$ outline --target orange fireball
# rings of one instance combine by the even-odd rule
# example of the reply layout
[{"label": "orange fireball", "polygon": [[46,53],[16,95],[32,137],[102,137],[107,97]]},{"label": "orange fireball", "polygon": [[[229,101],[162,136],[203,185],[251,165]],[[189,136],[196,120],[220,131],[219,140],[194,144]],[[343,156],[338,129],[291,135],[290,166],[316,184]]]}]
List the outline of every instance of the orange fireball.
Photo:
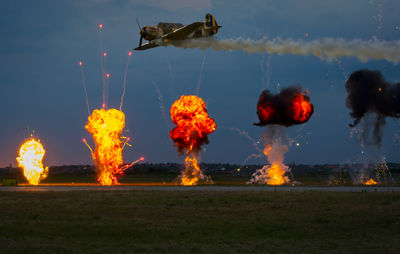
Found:
[{"label": "orange fireball", "polygon": [[110,185],[117,182],[117,174],[122,173],[123,169],[127,169],[123,165],[123,158],[122,153],[125,142],[121,141],[126,137],[122,137],[121,134],[125,126],[125,116],[123,112],[116,109],[97,109],[88,117],[88,121],[85,127],[88,132],[92,134],[95,145],[94,152],[92,149],[92,156],[99,175],[97,181],[103,185]]},{"label": "orange fireball", "polygon": [[171,107],[170,111],[172,122],[177,125],[174,129],[170,131],[170,136],[173,141],[180,151],[186,149],[185,170],[181,173],[180,180],[182,185],[196,185],[199,180],[207,178],[206,177],[199,168],[196,156],[202,144],[208,143],[208,139],[207,135],[216,130],[216,124],[214,119],[210,118],[207,112],[204,101],[200,98],[193,95],[182,96],[179,100],[175,101]]},{"label": "orange fireball", "polygon": [[301,123],[306,122],[311,116],[313,112],[313,108],[311,103],[310,103],[308,99],[305,99],[302,93],[298,93],[292,101],[293,118],[296,122]]},{"label": "orange fireball", "polygon": [[171,107],[170,112],[172,122],[177,125],[174,129],[170,131],[170,136],[179,149],[187,149],[187,153],[191,153],[193,151],[197,151],[203,143],[208,143],[207,135],[216,130],[216,124],[214,119],[210,118],[207,112],[204,101],[200,98],[193,95],[185,96],[183,95],[179,100],[175,101]]},{"label": "orange fireball", "polygon": [[313,114],[313,106],[310,102],[310,98],[307,91],[302,90],[301,86],[293,86],[282,89],[279,94],[273,94],[268,90],[264,90],[260,96],[257,105],[257,114],[260,122],[254,125],[262,126],[276,124],[278,125],[289,126],[301,124],[307,122]]}]

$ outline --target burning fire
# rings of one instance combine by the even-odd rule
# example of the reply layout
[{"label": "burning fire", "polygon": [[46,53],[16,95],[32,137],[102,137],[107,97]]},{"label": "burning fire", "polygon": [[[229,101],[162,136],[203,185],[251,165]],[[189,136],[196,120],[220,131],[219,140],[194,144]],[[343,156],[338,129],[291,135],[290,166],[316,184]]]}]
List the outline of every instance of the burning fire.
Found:
[{"label": "burning fire", "polygon": [[170,131],[170,136],[180,151],[186,150],[185,169],[181,175],[181,184],[186,185],[194,185],[198,183],[199,179],[203,179],[205,178],[198,165],[196,156],[200,148],[203,143],[208,143],[208,139],[207,135],[216,130],[216,124],[214,119],[210,118],[207,112],[204,101],[200,98],[193,95],[182,96],[179,100],[175,101],[171,107],[170,112],[172,122],[177,125],[175,128]]},{"label": "burning fire", "polygon": [[125,137],[121,136],[121,134],[125,126],[125,116],[123,112],[116,109],[97,109],[88,117],[88,121],[85,127],[88,132],[92,134],[95,145],[94,152],[84,139],[84,141],[91,151],[94,162],[98,171],[98,182],[104,185],[118,184],[116,175],[120,174],[135,163],[144,159],[143,157],[131,164],[123,165],[123,159],[122,152],[129,139]]},{"label": "burning fire", "polygon": [[259,126],[274,124],[289,126],[301,124],[307,122],[313,113],[313,106],[310,102],[310,98],[307,91],[303,92],[301,86],[292,86],[281,90],[280,94],[273,94],[268,90],[264,90],[261,94],[257,106],[257,114],[260,122],[255,124]]},{"label": "burning fire", "polygon": [[181,184],[186,186],[191,185],[197,185],[199,179],[205,179],[206,177],[203,173],[198,165],[197,159],[195,157],[191,158],[188,155],[185,159],[185,169],[181,174],[180,176]]},{"label": "burning fire", "polygon": [[313,108],[311,103],[307,100],[304,97],[302,93],[298,93],[292,101],[293,108],[292,106],[293,114],[293,119],[299,123],[302,123],[307,121],[311,116],[313,112]]},{"label": "burning fire", "polygon": [[16,159],[18,163],[18,166],[23,168],[24,175],[28,182],[34,185],[38,185],[40,181],[46,179],[48,172],[48,167],[44,168],[42,161],[45,154],[45,150],[39,140],[35,140],[34,138],[30,138],[21,146],[19,151],[19,155]]},{"label": "burning fire", "polygon": [[[282,163],[272,162],[270,166],[267,171],[267,174],[266,183],[270,185],[281,185],[288,181],[287,177],[284,176],[285,172],[284,167],[283,169]],[[264,153],[268,158],[268,154],[271,152],[272,148],[273,147],[269,144],[265,147],[264,152]]]},{"label": "burning fire", "polygon": [[296,85],[282,89],[278,94],[273,94],[268,90],[264,90],[260,96],[257,105],[257,114],[260,122],[254,124],[258,126],[268,126],[263,135],[263,139],[265,147],[264,152],[270,164],[256,171],[248,183],[257,183],[273,185],[280,185],[290,182],[285,173],[291,170],[283,163],[284,159],[284,154],[288,151],[288,147],[282,139],[287,140],[284,127],[302,124],[309,120],[313,113],[313,104],[310,103],[310,98],[307,90],[303,91],[302,86]]},{"label": "burning fire", "polygon": [[287,150],[287,146],[280,143],[279,138],[270,144],[267,144],[263,152],[267,157],[271,165],[266,165],[261,169],[257,170],[252,176],[252,177],[248,183],[256,184],[281,185],[289,182],[288,177],[284,175],[288,171],[288,167],[283,163],[283,155]]},{"label": "burning fire", "polygon": [[374,180],[372,178],[368,180],[363,184],[366,185],[377,185],[378,183]]}]

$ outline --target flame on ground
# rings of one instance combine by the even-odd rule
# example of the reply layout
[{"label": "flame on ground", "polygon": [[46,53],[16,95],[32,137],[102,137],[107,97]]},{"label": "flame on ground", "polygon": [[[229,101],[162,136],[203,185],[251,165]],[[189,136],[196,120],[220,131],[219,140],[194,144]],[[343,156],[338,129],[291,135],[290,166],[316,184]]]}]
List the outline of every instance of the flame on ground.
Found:
[{"label": "flame on ground", "polygon": [[189,186],[192,185],[197,185],[200,179],[201,180],[207,179],[207,178],[203,173],[198,165],[198,160],[194,157],[192,158],[188,156],[185,159],[185,170],[181,173],[180,177],[180,181],[181,185]]},{"label": "flame on ground", "polygon": [[371,178],[372,179],[370,179],[365,182],[364,181],[364,185],[376,185],[379,183],[375,181],[375,180]]},{"label": "flame on ground", "polygon": [[30,138],[20,147],[19,151],[19,155],[16,159],[18,163],[18,166],[23,168],[23,172],[25,177],[29,183],[34,185],[38,185],[40,181],[46,179],[48,172],[48,167],[44,168],[42,161],[45,154],[45,150],[39,140],[35,140],[34,138]]},{"label": "flame on ground", "polygon": [[202,144],[208,143],[208,139],[207,135],[216,130],[216,124],[214,119],[210,118],[207,112],[204,101],[199,97],[193,95],[183,96],[179,100],[175,101],[171,107],[170,112],[172,122],[177,125],[175,128],[170,131],[170,136],[173,141],[180,151],[186,150],[185,169],[180,176],[181,184],[184,185],[196,185],[199,180],[206,178],[199,167],[196,156]]},{"label": "flame on ground", "polygon": [[125,146],[130,139],[122,136],[120,136],[125,126],[125,116],[122,111],[115,109],[97,109],[88,117],[88,121],[85,127],[88,132],[92,134],[95,144],[95,148],[93,151],[84,139],[84,141],[91,151],[93,160],[98,171],[98,182],[103,185],[118,184],[117,175],[120,174],[135,163],[144,159],[142,158],[129,165],[123,165],[123,157],[122,153]]},{"label": "flame on ground", "polygon": [[[287,152],[287,146],[280,144],[274,143],[272,145],[268,143],[264,150],[264,153],[267,157],[271,165],[266,165],[262,168],[256,171],[252,176],[252,177],[248,183],[255,184],[281,185],[289,182],[288,177],[284,175],[289,168],[285,165],[284,165],[282,160],[279,159],[282,157],[283,160],[283,154],[286,151],[280,149],[286,147]],[[277,150],[281,150],[282,155],[277,157],[274,153],[277,154]]]}]

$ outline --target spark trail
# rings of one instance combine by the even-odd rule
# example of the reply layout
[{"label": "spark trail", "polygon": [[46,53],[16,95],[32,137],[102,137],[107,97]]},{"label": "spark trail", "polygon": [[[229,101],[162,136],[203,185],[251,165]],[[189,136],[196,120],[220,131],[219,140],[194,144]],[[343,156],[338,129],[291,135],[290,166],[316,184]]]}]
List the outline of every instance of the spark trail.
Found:
[{"label": "spark trail", "polygon": [[333,60],[342,57],[355,57],[364,62],[370,60],[386,60],[395,64],[400,63],[400,41],[391,41],[379,40],[375,37],[369,40],[356,39],[350,40],[330,38],[326,38],[315,40],[306,41],[301,39],[297,40],[289,39],[283,39],[279,38],[263,38],[259,40],[255,40],[240,38],[223,40],[219,41],[214,38],[201,38],[190,40],[186,40],[170,44],[177,47],[188,48],[196,48],[205,49],[210,48],[218,51],[222,50],[227,51],[242,50],[250,54],[258,52],[259,53],[266,52],[270,54],[275,54],[312,55],[325,60]]},{"label": "spark trail", "polygon": [[87,90],[86,86],[86,82],[84,73],[83,69],[83,65],[82,61],[79,61],[78,64],[80,68],[82,83],[83,88],[86,102],[88,113],[89,116],[90,114],[90,108],[88,98]]},{"label": "spark trail", "polygon": [[128,56],[125,69],[123,81],[123,90],[121,98],[120,106],[119,110],[121,111],[122,109],[124,96],[125,96],[127,80],[128,66],[129,68],[130,57],[132,56],[132,52],[130,50],[128,53]]}]

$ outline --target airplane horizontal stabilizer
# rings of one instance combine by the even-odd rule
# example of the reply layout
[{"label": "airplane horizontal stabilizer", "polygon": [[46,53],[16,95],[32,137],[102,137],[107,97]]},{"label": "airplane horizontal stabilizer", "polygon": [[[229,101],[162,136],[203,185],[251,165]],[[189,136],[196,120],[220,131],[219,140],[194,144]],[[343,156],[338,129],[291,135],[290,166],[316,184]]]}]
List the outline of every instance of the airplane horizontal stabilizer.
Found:
[{"label": "airplane horizontal stabilizer", "polygon": [[148,43],[144,44],[139,47],[132,49],[135,50],[146,50],[151,48],[158,47],[159,45],[151,43]]}]

